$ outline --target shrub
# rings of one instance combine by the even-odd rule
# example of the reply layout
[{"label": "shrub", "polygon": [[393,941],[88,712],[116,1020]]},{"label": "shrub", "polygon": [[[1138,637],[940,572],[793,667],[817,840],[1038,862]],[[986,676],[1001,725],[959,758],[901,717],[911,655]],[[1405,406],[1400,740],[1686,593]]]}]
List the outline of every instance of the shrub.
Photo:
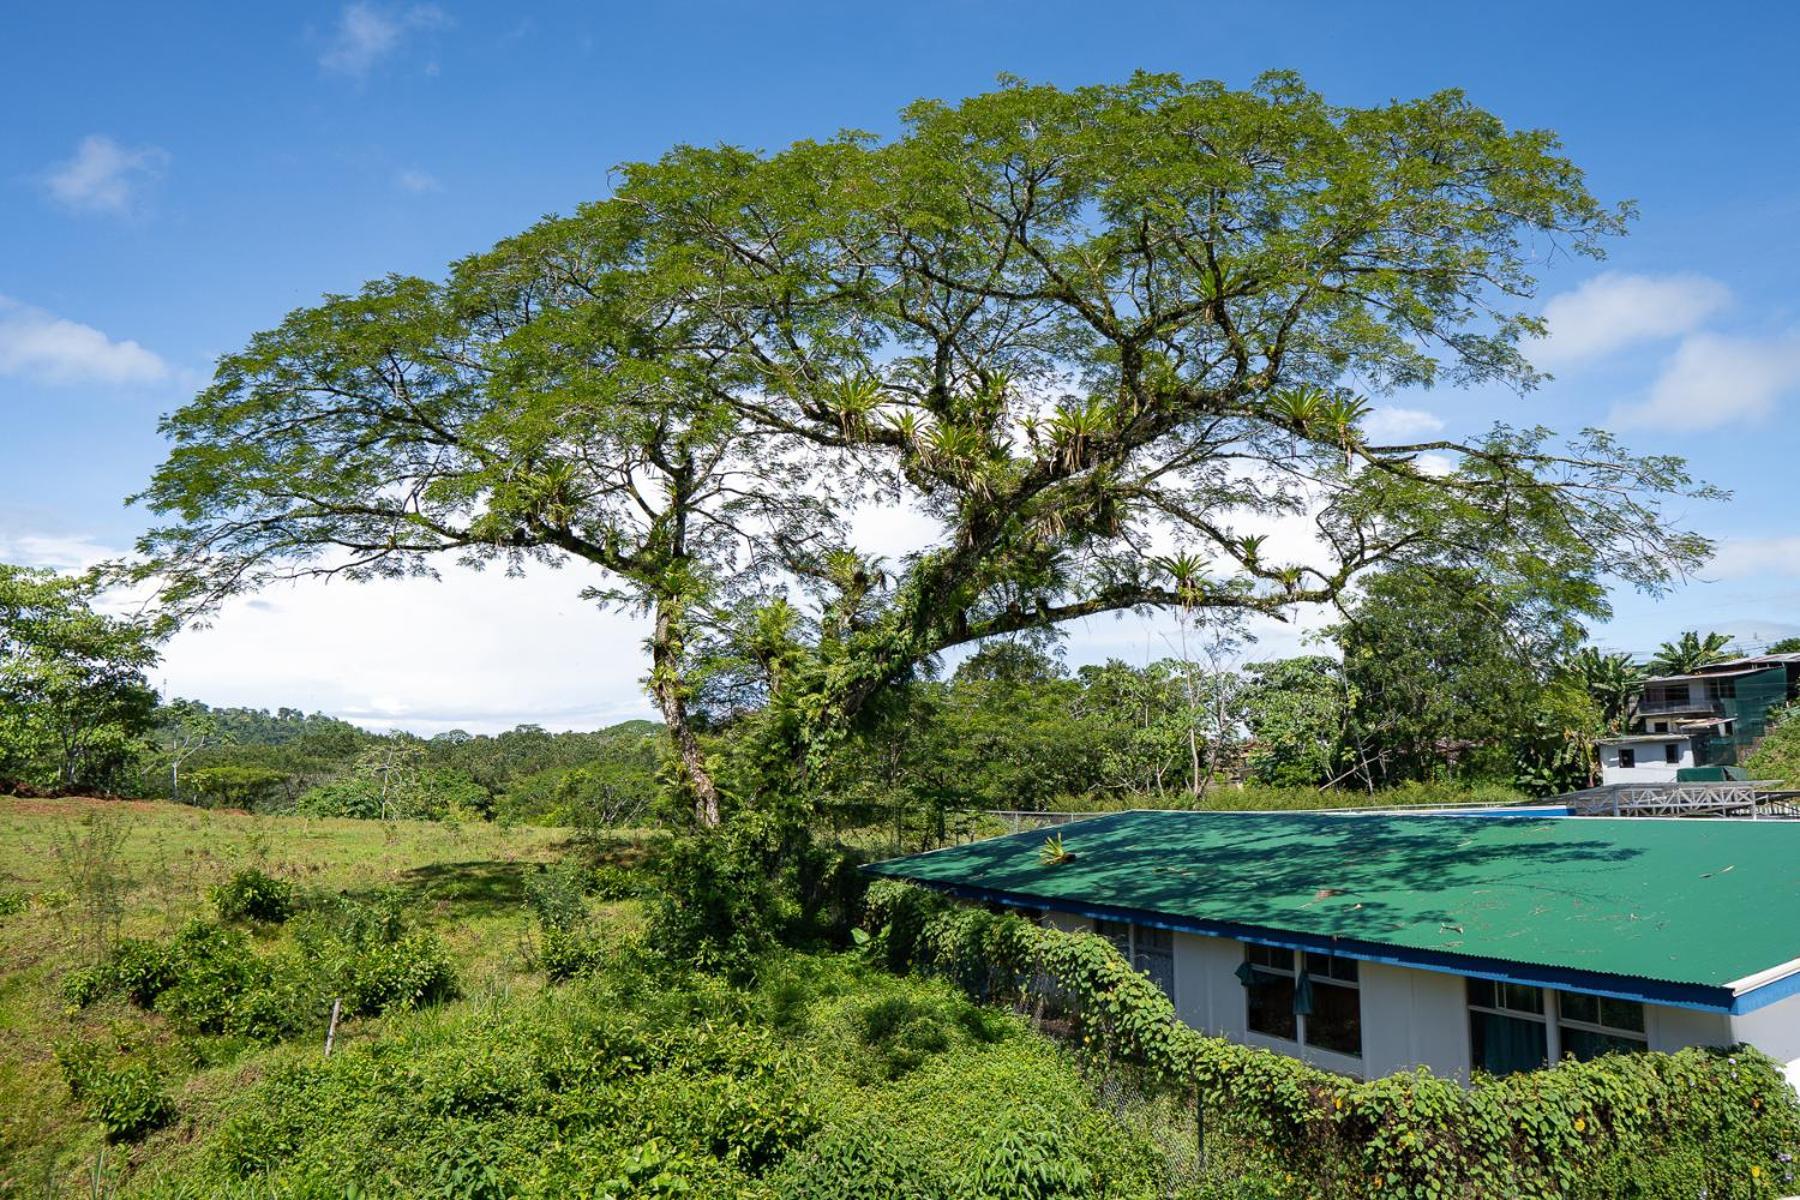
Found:
[{"label": "shrub", "polygon": [[164,1089],[160,1073],[148,1063],[134,1062],[115,1069],[90,1090],[85,1106],[91,1115],[103,1125],[110,1141],[134,1141],[169,1122],[175,1114],[174,1102]]},{"label": "shrub", "polygon": [[139,1007],[148,1008],[175,979],[167,950],[155,943],[139,939],[122,939],[102,963],[72,972],[63,979],[62,990],[65,1000],[74,1008],[84,1008],[104,997],[121,993]]},{"label": "shrub", "polygon": [[606,945],[587,931],[544,928],[538,937],[534,956],[536,964],[541,967],[552,982],[563,982],[591,974],[605,963],[607,950]]},{"label": "shrub", "polygon": [[436,935],[419,930],[405,935],[396,941],[365,946],[353,957],[345,991],[346,1010],[355,1015],[375,1015],[394,1010],[405,1010],[453,999],[459,992],[458,980],[446,949]]},{"label": "shrub", "polygon": [[56,1060],[71,1095],[89,1116],[102,1124],[110,1141],[133,1141],[168,1123],[175,1113],[175,1105],[164,1089],[161,1075],[152,1064],[140,1061],[117,1064],[115,1055],[96,1043],[78,1039],[55,1047]]},{"label": "shrub", "polygon": [[211,896],[221,918],[226,921],[247,919],[276,923],[287,920],[293,909],[293,886],[288,881],[277,879],[254,867],[239,869],[228,881],[212,889]]},{"label": "shrub", "polygon": [[186,1031],[212,1034],[227,1033],[267,1041],[279,1040],[293,1032],[305,1021],[298,982],[290,978],[278,980],[271,962],[255,953],[245,933],[211,922],[193,921],[177,934],[167,950],[171,983],[156,999],[156,1008]]},{"label": "shrub", "polygon": [[750,974],[759,955],[776,944],[778,932],[789,912],[775,885],[775,854],[740,822],[730,829],[697,831],[669,842],[653,864],[659,888],[650,915],[649,942],[658,952],[675,961],[740,977]]},{"label": "shrub", "polygon": [[30,895],[20,890],[7,889],[0,891],[0,917],[13,916],[27,911],[30,906]]}]

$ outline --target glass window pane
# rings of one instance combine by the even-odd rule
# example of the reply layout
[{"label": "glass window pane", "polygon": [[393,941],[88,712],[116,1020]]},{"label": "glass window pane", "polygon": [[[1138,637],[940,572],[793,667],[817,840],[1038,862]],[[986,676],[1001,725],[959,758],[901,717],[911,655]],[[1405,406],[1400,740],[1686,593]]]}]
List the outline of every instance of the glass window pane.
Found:
[{"label": "glass window pane", "polygon": [[1606,1053],[1617,1052],[1641,1052],[1647,1050],[1647,1044],[1644,1040],[1585,1030],[1565,1027],[1561,1030],[1563,1053],[1585,1062]]},{"label": "glass window pane", "polygon": [[1296,1040],[1296,1018],[1293,1008],[1295,984],[1292,978],[1256,970],[1251,986],[1246,989],[1248,1004],[1248,1027],[1251,1031],[1286,1040]]},{"label": "glass window pane", "polygon": [[1480,1012],[1471,1012],[1471,1041],[1474,1066],[1496,1076],[1542,1067],[1547,1060],[1547,1031],[1544,1022]]},{"label": "glass window pane", "polygon": [[1356,982],[1359,977],[1358,960],[1308,951],[1305,958],[1308,973],[1316,978],[1341,980],[1347,982]]},{"label": "glass window pane", "polygon": [[1599,1001],[1600,1018],[1599,1023],[1613,1029],[1643,1032],[1645,1028],[1643,1005],[1639,1002],[1608,998]]},{"label": "glass window pane", "polygon": [[1138,926],[1136,931],[1137,943],[1140,950],[1161,951],[1172,951],[1172,934],[1169,930],[1146,926]]},{"label": "glass window pane", "polygon": [[1348,1055],[1360,1056],[1360,994],[1359,990],[1332,983],[1318,982],[1313,986],[1313,1006],[1305,1021],[1306,1044]]},{"label": "glass window pane", "polygon": [[1467,981],[1468,993],[1468,1003],[1473,1006],[1496,1007],[1495,983],[1490,980],[1470,977]]},{"label": "glass window pane", "polygon": [[1559,996],[1559,1012],[1563,1019],[1594,1024],[1600,1023],[1600,1007],[1599,998],[1589,995],[1562,992]]},{"label": "glass window pane", "polygon": [[1545,1011],[1542,989],[1534,986],[1503,982],[1500,986],[1501,1003],[1497,1006],[1515,1011],[1541,1014]]},{"label": "glass window pane", "polygon": [[1281,970],[1292,970],[1294,963],[1294,952],[1289,949],[1247,943],[1249,961],[1256,965],[1265,966]]}]

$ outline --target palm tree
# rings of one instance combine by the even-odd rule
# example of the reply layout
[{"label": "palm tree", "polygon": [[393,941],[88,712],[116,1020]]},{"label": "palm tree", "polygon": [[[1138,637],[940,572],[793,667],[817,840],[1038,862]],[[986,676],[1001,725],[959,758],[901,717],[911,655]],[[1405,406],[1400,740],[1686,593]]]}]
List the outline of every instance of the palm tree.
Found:
[{"label": "palm tree", "polygon": [[1729,657],[1730,636],[1715,632],[1706,634],[1703,639],[1696,631],[1684,631],[1676,642],[1663,642],[1648,664],[1648,672],[1653,675],[1677,675],[1694,673],[1702,667],[1722,661]]},{"label": "palm tree", "polygon": [[1598,707],[1605,729],[1612,734],[1622,731],[1629,715],[1630,701],[1644,677],[1644,672],[1627,653],[1605,654],[1593,647],[1584,647],[1568,661],[1566,670],[1586,691]]}]

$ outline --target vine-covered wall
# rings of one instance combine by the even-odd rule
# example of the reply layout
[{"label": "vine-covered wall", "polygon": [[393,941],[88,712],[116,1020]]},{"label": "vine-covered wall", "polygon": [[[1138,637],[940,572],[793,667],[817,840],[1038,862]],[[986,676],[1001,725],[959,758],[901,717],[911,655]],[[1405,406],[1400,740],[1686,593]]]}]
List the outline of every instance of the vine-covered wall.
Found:
[{"label": "vine-covered wall", "polygon": [[1284,1055],[1206,1036],[1179,1021],[1169,999],[1100,937],[1042,927],[1019,917],[963,906],[908,884],[882,880],[870,888],[866,917],[867,947],[891,968],[943,974],[983,998],[1021,1005],[1065,1020],[1078,1054],[1142,1071],[1155,1085],[1191,1093],[1211,1133],[1257,1156],[1294,1196],[1365,1196],[1379,1199],[1648,1196],[1775,1197],[1795,1192],[1793,1155],[1800,1147],[1800,1104],[1775,1063],[1752,1048],[1616,1055],[1500,1078],[1479,1076],[1468,1085],[1420,1071],[1361,1081],[1331,1074]]}]

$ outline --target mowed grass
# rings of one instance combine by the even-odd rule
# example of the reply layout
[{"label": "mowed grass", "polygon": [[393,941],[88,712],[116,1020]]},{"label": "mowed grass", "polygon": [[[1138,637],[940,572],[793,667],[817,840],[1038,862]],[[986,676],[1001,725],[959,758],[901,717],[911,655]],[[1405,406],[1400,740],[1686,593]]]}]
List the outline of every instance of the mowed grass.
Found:
[{"label": "mowed grass", "polygon": [[[169,1154],[230,1108],[231,1094],[295,1047],[224,1049],[219,1062],[195,1062],[192,1076],[175,1083],[184,1121],[137,1147],[105,1147],[99,1129],[73,1104],[53,1058],[55,1044],[74,1035],[166,1044],[172,1039],[160,1018],[115,1001],[70,1014],[58,989],[64,975],[91,960],[108,935],[166,938],[192,917],[210,914],[207,891],[239,868],[253,865],[306,889],[356,897],[393,889],[451,949],[467,1003],[542,986],[526,966],[529,919],[523,903],[526,875],[567,848],[568,831],[542,828],[253,816],[156,802],[0,797],[0,898],[19,910],[0,916],[0,1197],[87,1194],[86,1175],[104,1152],[116,1168]],[[340,1027],[339,1043],[373,1035],[381,1019]],[[636,918],[628,903],[616,915],[628,923]],[[95,848],[110,844],[114,850],[96,861]],[[628,855],[638,843],[628,838],[620,846]]]}]

